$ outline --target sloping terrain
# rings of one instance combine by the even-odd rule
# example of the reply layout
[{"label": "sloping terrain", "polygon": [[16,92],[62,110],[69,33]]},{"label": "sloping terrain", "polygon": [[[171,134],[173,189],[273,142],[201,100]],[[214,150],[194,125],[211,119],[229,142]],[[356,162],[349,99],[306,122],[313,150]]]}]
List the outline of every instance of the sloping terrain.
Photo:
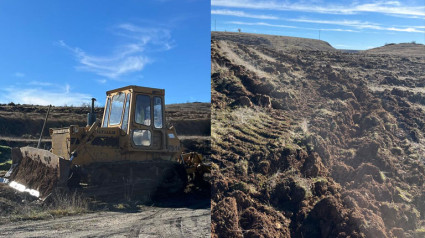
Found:
[{"label": "sloping terrain", "polygon": [[303,38],[282,36],[269,35],[246,33],[220,32],[221,33],[213,32],[212,39],[216,40],[220,40],[239,43],[246,46],[251,45],[260,46],[258,45],[271,47],[278,50],[291,50],[295,49],[302,50],[320,50],[335,51],[335,49],[328,43],[324,41],[313,39],[307,39]]},{"label": "sloping terrain", "polygon": [[[12,103],[0,105],[0,145],[5,145],[13,147],[18,147],[27,145],[36,146],[48,108],[47,106],[29,105],[18,105]],[[182,104],[174,104],[166,105],[166,119],[169,124],[175,126],[176,130],[187,150],[192,149],[197,146],[199,147],[203,144],[209,145],[210,125],[210,103],[184,103]],[[50,148],[50,143],[49,128],[59,128],[66,127],[73,125],[85,126],[87,121],[87,113],[91,110],[86,107],[52,107],[49,116],[43,136],[43,140],[42,147]],[[94,108],[98,119],[101,120],[103,115],[103,108]],[[207,152],[209,149],[203,149],[202,152]]]},{"label": "sloping terrain", "polygon": [[397,44],[391,43],[381,47],[375,48],[368,50],[365,51],[365,53],[370,54],[387,54],[403,56],[415,56],[424,57],[425,55],[425,45],[419,44],[417,44],[413,42],[414,43],[403,43]]},{"label": "sloping terrain", "polygon": [[297,46],[276,47],[280,43],[268,44],[268,38],[260,35],[213,32],[211,45],[212,69],[211,73],[212,85],[212,231],[214,237],[425,237],[425,189],[424,184],[425,164],[425,57],[390,54],[347,53],[330,49],[320,50],[300,49],[300,45],[311,45],[318,41],[296,38]]}]

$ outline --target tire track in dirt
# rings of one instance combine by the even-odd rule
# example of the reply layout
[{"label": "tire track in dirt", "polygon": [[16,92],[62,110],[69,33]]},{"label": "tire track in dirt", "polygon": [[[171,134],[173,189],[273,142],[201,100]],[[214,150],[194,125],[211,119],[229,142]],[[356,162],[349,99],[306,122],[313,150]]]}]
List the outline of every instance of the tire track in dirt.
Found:
[{"label": "tire track in dirt", "polygon": [[[217,237],[355,237],[424,237],[425,217],[424,163],[425,139],[424,129],[425,79],[423,75],[425,54],[421,53],[413,55],[400,48],[403,44],[381,48],[379,55],[369,51],[350,53],[317,47],[319,42],[305,39],[247,34],[213,32],[211,44],[212,70],[212,143],[212,236]],[[425,47],[408,43],[409,50]]]},{"label": "tire track in dirt", "polygon": [[0,225],[0,237],[102,237],[167,237],[171,236],[176,237],[210,237],[210,209],[173,208],[151,207],[144,207],[143,211],[135,213],[109,212],[99,212],[70,217],[64,217],[57,219],[45,221],[25,221]]}]

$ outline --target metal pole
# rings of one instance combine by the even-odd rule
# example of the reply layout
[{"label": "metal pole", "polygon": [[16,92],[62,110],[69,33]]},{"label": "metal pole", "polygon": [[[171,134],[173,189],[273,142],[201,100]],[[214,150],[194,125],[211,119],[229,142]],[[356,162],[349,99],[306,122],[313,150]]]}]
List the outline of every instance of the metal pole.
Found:
[{"label": "metal pole", "polygon": [[44,122],[40,136],[37,147],[38,149],[40,146],[42,137],[45,127],[49,114],[51,106],[50,104],[44,121]]}]

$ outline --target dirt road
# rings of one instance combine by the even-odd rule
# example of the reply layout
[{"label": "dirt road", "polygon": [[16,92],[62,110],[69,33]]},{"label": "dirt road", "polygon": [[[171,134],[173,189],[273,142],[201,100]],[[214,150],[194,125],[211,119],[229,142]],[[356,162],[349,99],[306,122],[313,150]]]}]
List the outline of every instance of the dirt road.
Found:
[{"label": "dirt road", "polygon": [[112,212],[97,212],[78,216],[64,217],[52,220],[34,221],[24,221],[0,225],[0,237],[153,237],[210,237],[210,228],[211,220],[209,208],[196,209],[186,208],[153,207],[145,206],[138,213]]}]

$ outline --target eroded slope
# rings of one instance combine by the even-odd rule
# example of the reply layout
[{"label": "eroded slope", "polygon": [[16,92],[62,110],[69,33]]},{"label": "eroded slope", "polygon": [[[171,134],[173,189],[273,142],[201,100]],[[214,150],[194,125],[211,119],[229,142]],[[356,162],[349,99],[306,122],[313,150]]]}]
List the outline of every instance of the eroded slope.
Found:
[{"label": "eroded slope", "polygon": [[265,45],[245,44],[254,40],[258,42],[261,36],[239,35],[230,40],[216,32],[212,42],[212,142],[214,167],[212,193],[212,231],[214,236],[251,237],[347,237],[420,237],[424,236],[425,202],[424,176],[425,144],[424,140],[425,122],[425,57],[411,56],[355,54],[329,50],[301,50],[297,47],[275,48],[279,44]]}]

